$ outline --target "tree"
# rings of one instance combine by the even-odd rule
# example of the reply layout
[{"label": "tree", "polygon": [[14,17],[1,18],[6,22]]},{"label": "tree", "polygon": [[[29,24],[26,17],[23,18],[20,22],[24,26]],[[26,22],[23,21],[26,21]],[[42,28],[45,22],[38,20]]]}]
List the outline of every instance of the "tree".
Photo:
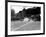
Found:
[{"label": "tree", "polygon": [[15,14],[15,12],[12,8],[11,10],[11,16],[14,16]]}]

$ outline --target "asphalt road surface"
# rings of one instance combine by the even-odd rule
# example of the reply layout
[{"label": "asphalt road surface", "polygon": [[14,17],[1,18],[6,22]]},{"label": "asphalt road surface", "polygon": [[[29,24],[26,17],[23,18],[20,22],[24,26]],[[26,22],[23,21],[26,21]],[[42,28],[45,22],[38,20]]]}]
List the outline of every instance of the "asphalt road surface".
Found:
[{"label": "asphalt road surface", "polygon": [[33,30],[40,30],[40,23],[41,22],[37,21],[36,22],[31,20],[29,21],[23,21],[25,22],[19,21],[11,21],[11,30],[14,31],[27,31],[30,30],[28,31]]}]

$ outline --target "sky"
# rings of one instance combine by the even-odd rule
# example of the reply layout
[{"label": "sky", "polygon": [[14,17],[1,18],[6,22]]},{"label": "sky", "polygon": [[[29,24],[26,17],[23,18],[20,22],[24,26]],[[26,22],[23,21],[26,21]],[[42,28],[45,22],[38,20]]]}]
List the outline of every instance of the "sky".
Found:
[{"label": "sky", "polygon": [[18,12],[23,10],[25,8],[26,9],[30,8],[34,8],[32,6],[28,7],[24,6],[10,6],[12,7],[10,8],[15,10],[15,13],[19,13]]}]

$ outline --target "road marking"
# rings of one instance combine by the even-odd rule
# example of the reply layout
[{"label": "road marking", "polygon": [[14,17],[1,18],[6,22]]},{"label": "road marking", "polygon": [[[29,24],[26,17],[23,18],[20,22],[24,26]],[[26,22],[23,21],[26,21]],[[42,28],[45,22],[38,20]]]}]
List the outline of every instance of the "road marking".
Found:
[{"label": "road marking", "polygon": [[21,28],[22,27],[29,24],[30,23],[32,23],[32,21],[29,22],[21,26],[14,29],[12,30],[14,31]]}]

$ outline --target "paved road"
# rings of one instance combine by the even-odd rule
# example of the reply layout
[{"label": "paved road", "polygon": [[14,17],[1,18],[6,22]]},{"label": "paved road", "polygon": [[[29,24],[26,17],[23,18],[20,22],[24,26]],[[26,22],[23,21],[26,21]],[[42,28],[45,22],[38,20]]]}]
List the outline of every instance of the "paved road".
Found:
[{"label": "paved road", "polygon": [[28,30],[26,31],[31,30],[39,30],[40,28],[40,22],[37,21],[37,22],[31,20],[29,23],[28,21],[26,22],[14,21],[11,22],[11,26],[12,30],[17,31],[23,31]]}]

